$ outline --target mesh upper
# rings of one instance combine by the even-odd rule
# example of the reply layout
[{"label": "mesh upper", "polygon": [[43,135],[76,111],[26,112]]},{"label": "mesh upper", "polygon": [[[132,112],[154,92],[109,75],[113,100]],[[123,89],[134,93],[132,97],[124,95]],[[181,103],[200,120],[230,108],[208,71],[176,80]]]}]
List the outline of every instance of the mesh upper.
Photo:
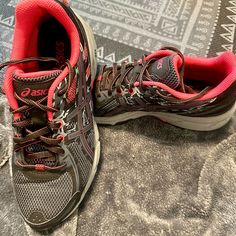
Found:
[{"label": "mesh upper", "polygon": [[174,60],[174,57],[168,56],[158,59],[150,65],[149,72],[155,82],[160,82],[168,86],[173,89],[175,89],[178,87],[179,83],[179,76],[178,78],[179,73],[178,68],[175,68],[173,60]]},{"label": "mesh upper", "polygon": [[[25,160],[26,160],[28,164],[32,165],[39,164],[43,164],[51,167],[56,165],[54,160],[42,159],[38,158],[40,159],[29,158],[25,158]],[[33,144],[25,148],[27,152],[32,153],[41,152],[46,151],[46,150],[41,143],[36,143],[38,144]]]},{"label": "mesh upper", "polygon": [[38,211],[42,213],[46,219],[50,219],[61,211],[66,205],[70,199],[72,195],[73,185],[71,176],[67,172],[62,175],[57,179],[48,181],[44,180],[34,180],[28,179],[21,171],[17,171],[14,177],[14,181],[15,187],[16,197],[22,213],[27,218],[29,218],[31,214]]},{"label": "mesh upper", "polygon": [[68,148],[73,156],[78,158],[78,165],[79,173],[81,181],[81,187],[84,188],[87,183],[91,171],[92,165],[92,164],[89,160],[85,155],[83,151],[82,150],[81,144],[80,144],[76,141],[75,141],[68,145]]},{"label": "mesh upper", "polygon": [[172,88],[176,88],[177,87],[179,83],[179,79],[176,73],[175,68],[173,62],[174,61],[170,61],[170,72],[167,77],[164,81],[159,81],[164,83],[168,86]]}]

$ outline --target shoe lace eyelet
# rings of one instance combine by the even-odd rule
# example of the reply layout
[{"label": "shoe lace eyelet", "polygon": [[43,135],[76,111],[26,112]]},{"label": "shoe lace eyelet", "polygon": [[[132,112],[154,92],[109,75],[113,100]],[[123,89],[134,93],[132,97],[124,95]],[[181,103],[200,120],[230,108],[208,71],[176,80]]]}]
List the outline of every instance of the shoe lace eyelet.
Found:
[{"label": "shoe lace eyelet", "polygon": [[133,88],[129,88],[128,91],[130,95],[133,95],[134,93],[134,89]]},{"label": "shoe lace eyelet", "polygon": [[59,129],[62,129],[64,126],[64,121],[62,120],[58,120],[57,119],[56,124],[60,124]]},{"label": "shoe lace eyelet", "polygon": [[122,96],[123,94],[122,90],[120,89],[116,89],[116,93],[118,96]]},{"label": "shoe lace eyelet", "polygon": [[64,136],[60,134],[60,135],[57,136],[57,140],[61,142],[64,142],[65,138]]}]

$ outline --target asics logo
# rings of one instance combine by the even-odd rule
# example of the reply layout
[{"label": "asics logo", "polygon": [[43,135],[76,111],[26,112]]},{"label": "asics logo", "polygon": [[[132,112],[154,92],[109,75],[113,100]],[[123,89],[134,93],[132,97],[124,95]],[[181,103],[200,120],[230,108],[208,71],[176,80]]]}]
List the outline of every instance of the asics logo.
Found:
[{"label": "asics logo", "polygon": [[163,65],[163,59],[159,59],[161,60],[158,60],[157,67],[158,70],[162,69]]},{"label": "asics logo", "polygon": [[42,96],[46,96],[48,93],[48,89],[32,90],[29,88],[24,89],[21,93],[21,97],[26,97],[30,95],[30,96],[35,97]]},{"label": "asics logo", "polygon": [[66,60],[65,57],[65,43],[62,41],[56,41],[56,59],[58,60],[60,64],[64,64],[65,60]]}]

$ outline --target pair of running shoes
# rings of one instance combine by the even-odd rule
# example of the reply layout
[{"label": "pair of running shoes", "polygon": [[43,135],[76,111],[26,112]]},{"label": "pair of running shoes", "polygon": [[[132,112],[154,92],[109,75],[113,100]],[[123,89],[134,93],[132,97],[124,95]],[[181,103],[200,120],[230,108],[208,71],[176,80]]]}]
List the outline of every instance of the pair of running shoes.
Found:
[{"label": "pair of running shoes", "polygon": [[236,56],[230,52],[226,52],[216,58],[196,58],[184,56],[176,49],[171,47],[163,48],[132,63],[123,62],[120,66],[115,63],[111,66],[101,65],[97,67],[96,54],[96,45],[92,31],[85,21],[69,7],[67,3],[59,0],[23,0],[16,6],[16,20],[11,61],[0,64],[0,69],[7,67],[3,89],[13,113],[14,147],[14,153],[11,162],[11,169],[14,191],[20,211],[25,221],[33,228],[40,230],[45,230],[56,226],[69,217],[80,204],[93,181],[99,161],[100,151],[99,133],[96,123],[113,125],[117,123],[145,116],[153,116],[178,127],[201,131],[210,131],[224,126],[231,118],[235,111],[236,85]]}]

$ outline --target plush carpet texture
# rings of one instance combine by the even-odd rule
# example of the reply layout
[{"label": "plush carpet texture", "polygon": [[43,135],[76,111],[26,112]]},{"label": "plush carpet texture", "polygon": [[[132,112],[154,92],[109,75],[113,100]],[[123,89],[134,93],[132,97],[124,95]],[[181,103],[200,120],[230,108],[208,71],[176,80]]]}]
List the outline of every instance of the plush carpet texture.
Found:
[{"label": "plush carpet texture", "polygon": [[[102,150],[98,173],[90,191],[76,214],[63,225],[52,231],[44,234],[55,236],[88,236],[143,235],[178,236],[236,236],[236,115],[230,123],[217,131],[209,132],[196,132],[180,129],[149,117],[131,121],[112,127],[99,127]],[[98,58],[101,63],[111,63],[115,61],[130,60],[138,58],[145,53],[153,51],[164,45],[171,45],[179,48],[185,53],[190,55],[213,56],[225,50],[235,51],[236,9],[236,1],[210,0],[182,0],[80,0],[71,2],[73,8],[77,10],[89,23],[94,30],[98,47]],[[10,121],[10,116],[5,98],[0,95],[0,236],[38,236],[42,234],[35,232],[25,225],[19,214],[14,200],[9,169],[9,164],[5,163],[12,153],[12,147]],[[11,48],[13,29],[15,21],[14,14],[15,0],[5,0],[0,2],[0,60],[3,61],[9,58]],[[2,84],[4,70],[0,75],[0,84]]]}]

